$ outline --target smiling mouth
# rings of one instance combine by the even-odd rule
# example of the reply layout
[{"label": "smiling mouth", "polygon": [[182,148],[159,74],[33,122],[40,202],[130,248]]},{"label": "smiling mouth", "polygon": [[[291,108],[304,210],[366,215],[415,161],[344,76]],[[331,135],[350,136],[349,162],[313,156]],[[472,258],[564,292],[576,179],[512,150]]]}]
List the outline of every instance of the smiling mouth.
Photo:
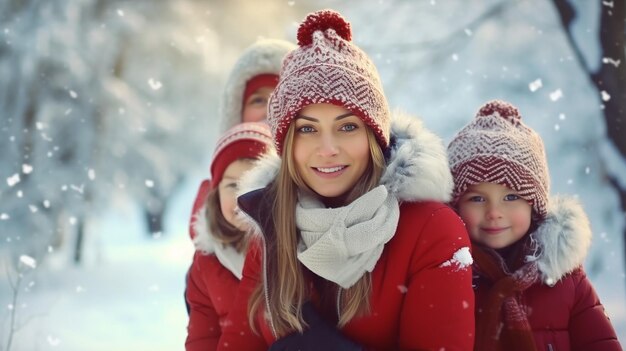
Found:
[{"label": "smiling mouth", "polygon": [[346,168],[348,166],[338,166],[334,167],[312,167],[316,170],[322,173],[334,173],[342,170]]},{"label": "smiling mouth", "polygon": [[483,231],[490,234],[497,234],[506,230],[509,227],[499,227],[497,228],[482,228]]}]

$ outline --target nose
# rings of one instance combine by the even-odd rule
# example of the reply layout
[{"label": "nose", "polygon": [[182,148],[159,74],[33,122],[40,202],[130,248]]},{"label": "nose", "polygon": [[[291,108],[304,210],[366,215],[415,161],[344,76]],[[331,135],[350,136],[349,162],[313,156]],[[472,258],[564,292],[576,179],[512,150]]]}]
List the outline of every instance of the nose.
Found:
[{"label": "nose", "polygon": [[332,135],[326,135],[321,138],[320,143],[318,150],[318,155],[325,157],[331,157],[336,155],[340,152],[335,139]]},{"label": "nose", "polygon": [[502,212],[498,205],[496,204],[489,204],[487,208],[486,215],[487,218],[490,219],[497,219],[502,217]]}]

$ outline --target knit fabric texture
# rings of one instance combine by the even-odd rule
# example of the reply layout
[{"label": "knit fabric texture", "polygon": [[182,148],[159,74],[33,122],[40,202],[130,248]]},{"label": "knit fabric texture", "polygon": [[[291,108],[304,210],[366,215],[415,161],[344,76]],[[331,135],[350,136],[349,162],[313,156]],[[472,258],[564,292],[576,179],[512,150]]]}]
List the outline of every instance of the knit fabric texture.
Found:
[{"label": "knit fabric texture", "polygon": [[534,212],[540,218],[545,218],[547,213],[549,186],[549,173],[543,143],[539,135],[522,122],[518,109],[509,103],[503,101],[495,100],[487,103],[480,108],[475,118],[454,137],[448,147],[449,162],[454,180],[454,186],[452,203],[455,207],[459,199],[471,185],[483,183],[494,183],[503,185],[515,191],[521,197],[531,204]]},{"label": "knit fabric texture", "polygon": [[247,122],[234,126],[221,136],[217,142],[210,168],[211,174],[211,189],[216,188],[221,180],[226,169],[232,162],[242,158],[257,159],[264,153],[273,147],[270,130],[266,123],[260,122]]},{"label": "knit fabric texture", "polygon": [[331,10],[322,10],[308,15],[298,28],[298,41],[299,47],[287,55],[284,60],[279,83],[269,101],[268,116],[277,150],[281,153],[285,135],[293,119],[301,109],[311,104],[328,103],[346,108],[357,116],[373,130],[381,147],[386,148],[389,142],[390,128],[390,113],[377,69],[367,55],[359,48],[351,42],[351,25],[338,13]]},{"label": "knit fabric texture", "polygon": [[226,83],[221,101],[220,112],[220,119],[221,131],[224,132],[242,121],[242,109],[245,90],[249,81],[256,76],[268,74],[274,75],[278,75],[280,71],[282,61],[285,55],[296,47],[294,44],[283,40],[273,39],[260,39],[245,50],[241,55],[233,67]]}]

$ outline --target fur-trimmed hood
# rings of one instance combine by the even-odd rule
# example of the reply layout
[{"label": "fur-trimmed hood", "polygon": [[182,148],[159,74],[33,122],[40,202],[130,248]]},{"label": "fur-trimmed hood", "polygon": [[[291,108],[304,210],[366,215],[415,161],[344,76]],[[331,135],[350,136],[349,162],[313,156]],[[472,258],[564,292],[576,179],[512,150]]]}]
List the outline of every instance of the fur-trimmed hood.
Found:
[{"label": "fur-trimmed hood", "polygon": [[[440,138],[425,128],[420,120],[403,112],[396,111],[392,114],[391,131],[391,141],[387,165],[380,182],[400,201],[423,201],[430,200],[444,202],[449,202],[453,184],[452,177],[448,165],[446,151]],[[267,154],[258,161],[256,166],[245,174],[240,181],[239,195],[267,186],[275,178],[281,163],[280,157],[275,154]]]},{"label": "fur-trimmed hood", "polygon": [[284,40],[272,39],[261,39],[246,49],[242,54],[232,69],[225,86],[220,108],[221,131],[223,132],[241,122],[242,104],[244,91],[248,80],[260,74],[274,74],[278,75],[280,71],[283,57],[289,52],[297,47],[293,44]]},{"label": "fur-trimmed hood", "polygon": [[531,260],[536,260],[544,283],[551,287],[566,275],[582,265],[586,257],[591,243],[592,235],[589,221],[580,203],[574,198],[561,196],[549,198],[548,215],[535,232],[531,234],[537,245],[537,252],[526,259]]}]

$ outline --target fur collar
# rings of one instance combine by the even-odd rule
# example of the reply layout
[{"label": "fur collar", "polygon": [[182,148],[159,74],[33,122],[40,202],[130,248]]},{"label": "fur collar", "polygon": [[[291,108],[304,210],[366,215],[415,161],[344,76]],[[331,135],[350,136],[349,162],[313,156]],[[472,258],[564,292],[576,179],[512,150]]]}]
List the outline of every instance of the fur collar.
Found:
[{"label": "fur collar", "polygon": [[206,255],[214,253],[217,244],[210,233],[208,228],[209,228],[208,222],[204,214],[206,211],[206,206],[202,206],[193,214],[192,221],[192,241],[196,250]]},{"label": "fur collar", "polygon": [[[452,177],[448,165],[446,151],[439,137],[423,127],[422,122],[416,118],[402,112],[395,112],[392,117],[391,130],[391,137],[392,143],[386,169],[381,179],[382,184],[401,201],[423,201],[430,200],[444,202],[449,202],[453,184]],[[256,166],[244,175],[240,181],[240,195],[266,186],[275,178],[281,163],[280,157],[275,154],[267,154],[258,161]]]},{"label": "fur collar", "polygon": [[538,246],[537,252],[533,255],[528,257],[529,260],[537,260],[538,266],[545,284],[552,286],[565,276],[583,264],[591,243],[592,235],[589,221],[582,207],[578,201],[570,197],[552,197],[549,201],[548,213],[546,219],[532,235]]}]

